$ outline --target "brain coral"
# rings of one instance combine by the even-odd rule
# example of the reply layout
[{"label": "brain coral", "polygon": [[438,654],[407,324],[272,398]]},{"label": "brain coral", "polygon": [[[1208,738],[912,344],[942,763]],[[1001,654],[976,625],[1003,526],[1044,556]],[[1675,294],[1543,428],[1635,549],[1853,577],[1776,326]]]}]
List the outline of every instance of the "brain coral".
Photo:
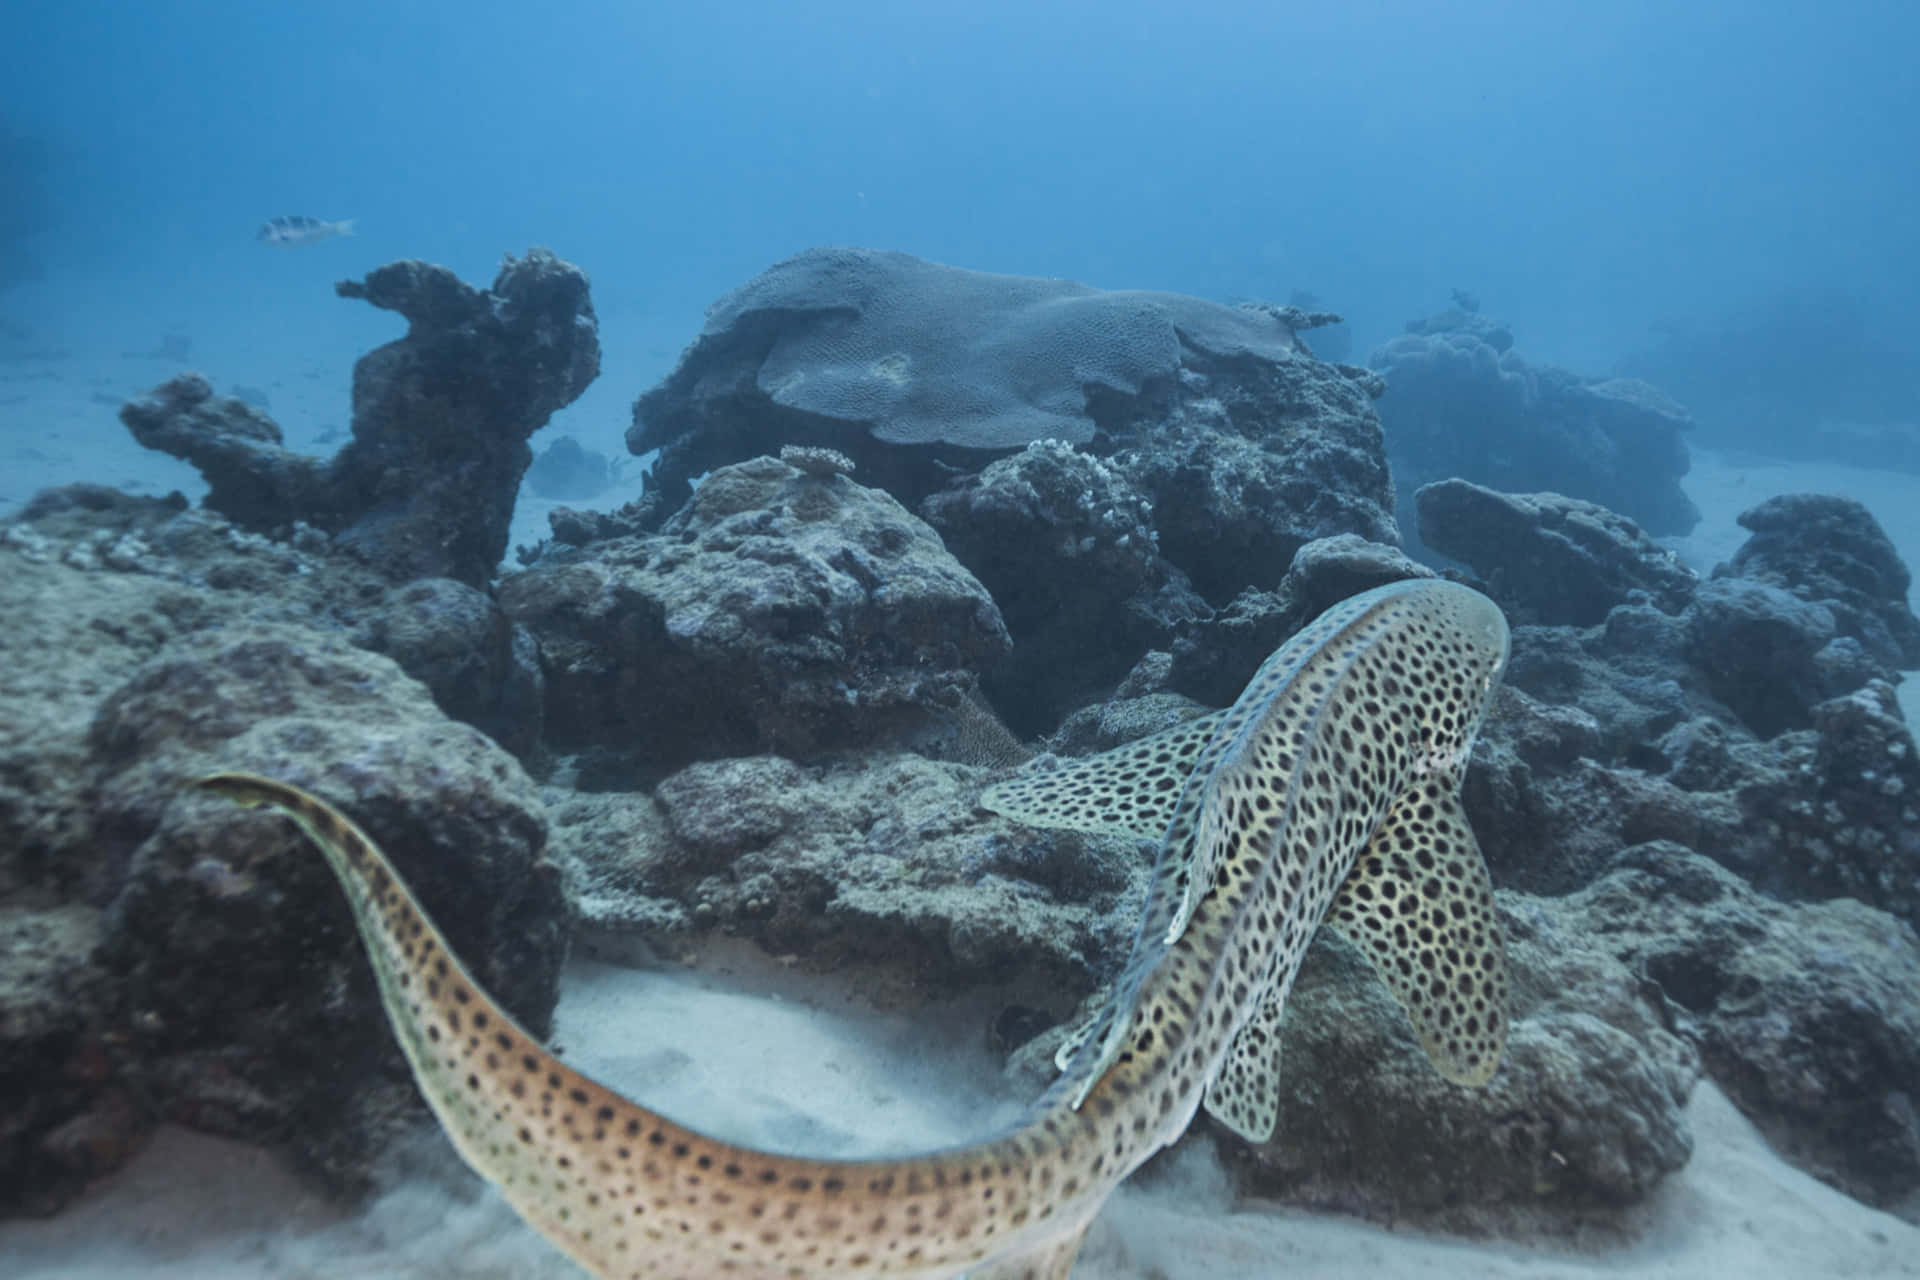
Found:
[{"label": "brain coral", "polygon": [[901,253],[851,248],[814,248],[777,264],[713,304],[703,332],[670,377],[638,401],[628,447],[639,454],[713,426],[705,412],[722,386],[734,390],[745,376],[773,403],[827,420],[863,426],[878,442],[1010,450],[1045,437],[1085,444],[1095,433],[1088,399],[1103,390],[1133,397],[1152,381],[1178,376],[1185,350],[1285,361],[1300,354],[1290,325],[1269,311],[1228,306],[1182,295],[1140,290],[1103,291],[1066,280],[992,274],[936,264]]}]

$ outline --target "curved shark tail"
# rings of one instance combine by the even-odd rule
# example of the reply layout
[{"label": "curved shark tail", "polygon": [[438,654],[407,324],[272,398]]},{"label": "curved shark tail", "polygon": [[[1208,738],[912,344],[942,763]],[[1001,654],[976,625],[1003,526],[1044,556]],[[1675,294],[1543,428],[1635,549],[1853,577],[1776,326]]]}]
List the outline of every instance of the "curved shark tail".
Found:
[{"label": "curved shark tail", "polygon": [[820,1160],[754,1151],[679,1126],[559,1061],[493,1001],[460,962],[380,849],[347,817],[298,787],[245,773],[221,773],[193,784],[249,807],[271,807],[289,816],[322,851],[349,899],[388,1017],[424,1096],[466,1163],[495,1185],[523,1219],[594,1275],[778,1276],[792,1280],[927,1280],[971,1270],[988,1280],[1064,1280],[1084,1228],[1109,1188],[1064,1172],[1076,1194],[1056,1193],[1053,1167],[1036,1179],[1027,1163],[1047,1127],[1039,1122],[997,1140],[918,1156],[867,1161]]}]

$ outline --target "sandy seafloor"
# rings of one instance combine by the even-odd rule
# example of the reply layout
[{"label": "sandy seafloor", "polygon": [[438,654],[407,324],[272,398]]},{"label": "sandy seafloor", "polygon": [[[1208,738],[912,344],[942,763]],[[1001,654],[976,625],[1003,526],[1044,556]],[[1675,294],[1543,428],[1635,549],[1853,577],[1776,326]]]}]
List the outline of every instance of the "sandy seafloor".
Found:
[{"label": "sandy seafloor", "polygon": [[[1080,1277],[1442,1277],[1805,1277],[1920,1276],[1920,1229],[1849,1199],[1786,1165],[1710,1083],[1701,1084],[1689,1108],[1696,1154],[1635,1216],[1630,1241],[1585,1245],[1458,1240],[1281,1208],[1234,1203],[1210,1137],[1190,1141],[1121,1188],[1094,1227],[1076,1273]],[[980,1136],[1019,1112],[984,1047],[982,1010],[957,1005],[907,1018],[866,1008],[843,984],[800,978],[774,964],[737,953],[708,970],[631,970],[579,961],[568,970],[557,1028],[568,1059],[678,1120],[736,1139],[827,1156],[902,1151]],[[0,1276],[103,1280],[274,1277],[491,1278],[580,1276],[463,1167],[434,1130],[391,1159],[386,1188],[361,1209],[343,1212],[300,1184],[273,1153],[170,1128],[124,1171],[54,1220],[0,1223]],[[265,391],[291,447],[325,453],[324,434],[347,426],[350,366],[356,354],[399,333],[400,320],[329,300],[301,319],[301,339],[261,323],[199,324],[188,364],[146,354],[171,327],[134,308],[88,329],[89,339],[0,332],[0,516],[45,486],[88,479],[150,494],[205,491],[189,467],[136,447],[114,414],[119,401],[186,367],[205,369],[223,393],[241,384]],[[1846,492],[1869,505],[1910,564],[1920,565],[1920,476],[1697,452],[1687,488],[1706,516],[1696,533],[1672,544],[1701,570],[1727,558],[1745,537],[1734,516],[1775,492]],[[663,375],[699,320],[603,308],[604,375],[534,441],[536,449],[561,432],[617,457],[631,398]],[[515,544],[542,536],[546,503],[524,499],[514,525]],[[1920,723],[1920,679],[1901,689],[1910,720]],[[621,489],[638,493],[637,467]]]}]

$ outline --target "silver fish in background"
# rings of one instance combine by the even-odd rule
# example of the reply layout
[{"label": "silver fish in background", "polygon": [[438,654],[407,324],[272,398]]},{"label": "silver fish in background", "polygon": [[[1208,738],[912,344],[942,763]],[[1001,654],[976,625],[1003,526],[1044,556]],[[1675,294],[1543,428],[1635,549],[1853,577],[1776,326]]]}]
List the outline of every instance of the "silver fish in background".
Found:
[{"label": "silver fish in background", "polygon": [[335,237],[353,235],[356,219],[329,221],[302,215],[290,215],[272,218],[261,227],[257,237],[263,243],[286,247],[297,247],[318,243]]}]

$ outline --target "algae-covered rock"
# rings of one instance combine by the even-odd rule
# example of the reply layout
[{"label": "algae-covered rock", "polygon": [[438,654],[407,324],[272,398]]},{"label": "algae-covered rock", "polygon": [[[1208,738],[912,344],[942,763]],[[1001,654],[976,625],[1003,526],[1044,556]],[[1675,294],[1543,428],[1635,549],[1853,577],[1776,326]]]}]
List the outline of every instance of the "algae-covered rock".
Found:
[{"label": "algae-covered rock", "polygon": [[1167,644],[1176,625],[1208,612],[1182,575],[1159,555],[1151,502],[1112,464],[1058,441],[1041,441],[928,498],[920,508],[951,551],[990,590],[1014,642],[1011,652],[987,669],[985,690],[1024,733],[1038,733],[1092,693],[1111,687],[1141,648]]},{"label": "algae-covered rock", "polygon": [[389,1125],[411,1099],[342,895],[318,852],[287,821],[182,791],[190,779],[227,768],[259,773],[303,787],[349,811],[388,853],[481,982],[538,1035],[549,1021],[565,946],[565,910],[556,877],[541,868],[546,823],[535,788],[509,755],[474,729],[445,719],[424,689],[389,660],[316,630],[259,625],[195,632],[166,647],[103,701],[89,736],[97,773],[98,838],[127,871],[108,909],[101,957],[119,992],[114,1013],[133,1029],[138,1054],[127,1069],[160,1117],[235,1136],[289,1141],[301,1155],[343,1185],[360,1182]]},{"label": "algae-covered rock", "polygon": [[841,475],[814,476],[769,457],[715,471],[662,531],[558,550],[500,584],[501,606],[539,640],[547,682],[547,724],[556,749],[601,749],[655,768],[703,756],[773,749],[799,754],[871,740],[884,730],[954,705],[972,688],[977,670],[1005,654],[1010,642],[998,610],[980,582],[953,558],[934,531],[888,496]]},{"label": "algae-covered rock", "polygon": [[337,1187],[363,1185],[386,1132],[418,1115],[339,892],[319,855],[287,823],[181,792],[185,781],[220,767],[269,772],[312,787],[359,818],[394,855],[479,972],[535,1028],[549,1015],[566,931],[559,885],[538,867],[544,819],[531,783],[501,748],[438,710],[429,692],[388,659],[348,644],[347,636],[386,605],[386,583],[362,565],[330,555],[326,538],[275,543],[205,511],[83,487],[41,495],[0,532],[0,807],[0,951],[0,1087],[11,1101],[0,1121],[0,1212],[49,1211],[125,1160],[159,1120],[288,1147]]},{"label": "algae-covered rock", "polygon": [[753,939],[773,954],[793,954],[809,965],[879,965],[896,981],[947,988],[1017,979],[1036,988],[1032,1000],[1061,1018],[1125,952],[1150,862],[1130,839],[1028,830],[973,808],[986,771],[895,752],[809,768],[768,755],[694,763],[661,781],[648,814],[638,801],[616,796],[578,796],[556,808],[556,847],[588,887],[584,923],[603,937],[626,935],[668,950],[684,932],[718,930]]},{"label": "algae-covered rock", "polygon": [[1510,622],[1584,626],[1598,624],[1616,606],[1633,601],[1649,603],[1669,614],[1679,613],[1691,599],[1698,582],[1694,573],[1629,519],[1596,504],[1553,493],[1504,494],[1457,478],[1424,485],[1414,495],[1421,539],[1434,550],[1471,565],[1512,612]]}]

